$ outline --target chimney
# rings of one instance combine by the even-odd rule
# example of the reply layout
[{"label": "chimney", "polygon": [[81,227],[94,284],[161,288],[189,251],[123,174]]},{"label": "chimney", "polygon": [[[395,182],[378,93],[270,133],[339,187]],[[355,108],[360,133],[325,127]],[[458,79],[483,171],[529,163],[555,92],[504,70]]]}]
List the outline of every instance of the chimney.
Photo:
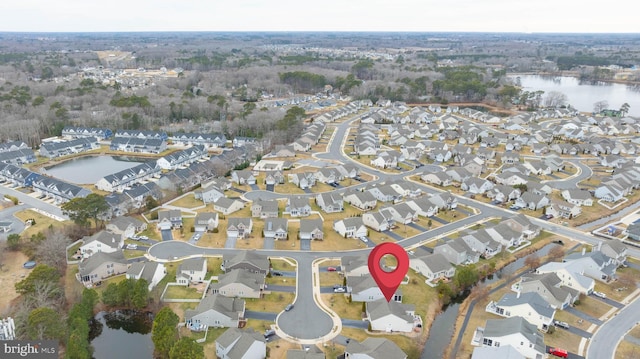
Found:
[{"label": "chimney", "polygon": [[602,243],[603,242],[598,242],[597,251],[601,251]]},{"label": "chimney", "polygon": [[515,293],[517,293],[517,297],[515,298],[520,298],[521,292],[520,290]]},{"label": "chimney", "polygon": [[586,252],[586,247],[583,247],[582,250],[582,256],[584,256]]}]

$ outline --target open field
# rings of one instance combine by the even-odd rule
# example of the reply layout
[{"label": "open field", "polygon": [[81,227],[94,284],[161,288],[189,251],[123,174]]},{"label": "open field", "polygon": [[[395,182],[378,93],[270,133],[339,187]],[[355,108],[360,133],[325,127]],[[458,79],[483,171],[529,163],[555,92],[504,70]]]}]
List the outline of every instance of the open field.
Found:
[{"label": "open field", "polygon": [[0,287],[3,288],[0,292],[0,317],[3,317],[6,312],[9,308],[10,303],[19,296],[16,292],[14,285],[26,277],[30,271],[29,269],[24,269],[22,266],[29,258],[21,252],[10,252],[3,250],[0,254],[0,263],[3,264],[0,270]]},{"label": "open field", "polygon": [[29,209],[22,211],[17,212],[13,215],[18,218],[24,222],[29,219],[34,219],[36,223],[35,225],[26,227],[24,231],[19,235],[23,238],[28,238],[40,232],[44,233],[51,227],[57,227],[59,228],[64,226],[64,222],[60,222]]}]

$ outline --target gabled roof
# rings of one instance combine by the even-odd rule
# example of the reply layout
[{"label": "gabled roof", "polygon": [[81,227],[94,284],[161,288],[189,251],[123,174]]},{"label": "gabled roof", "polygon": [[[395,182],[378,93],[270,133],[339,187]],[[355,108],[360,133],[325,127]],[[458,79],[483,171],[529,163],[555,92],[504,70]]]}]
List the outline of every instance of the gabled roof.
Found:
[{"label": "gabled roof", "polygon": [[104,263],[112,263],[128,264],[121,249],[112,253],[101,252],[97,252],[91,256],[83,260],[78,266],[79,272],[81,276],[88,275]]},{"label": "gabled roof", "polygon": [[547,318],[553,318],[555,311],[544,298],[535,292],[522,293],[519,295],[516,293],[508,292],[495,304],[500,307],[512,307],[527,304],[538,314]]},{"label": "gabled roof", "polygon": [[215,289],[231,284],[236,284],[234,283],[242,284],[254,290],[258,291],[264,287],[265,279],[265,275],[260,273],[251,272],[243,269],[234,269],[224,274],[218,275],[218,282],[211,285],[212,288]]},{"label": "gabled roof", "polygon": [[546,350],[542,334],[538,332],[537,327],[521,317],[514,317],[503,319],[488,319],[485,326],[484,333],[484,337],[503,337],[512,334],[519,333],[523,335],[530,343],[534,344],[535,349],[544,354]]},{"label": "gabled roof", "polygon": [[229,298],[216,294],[215,294],[204,297],[194,310],[187,310],[184,315],[187,319],[199,314],[212,310],[220,313],[234,320],[238,319],[240,314],[245,310],[245,301],[238,298]]},{"label": "gabled roof", "polygon": [[225,255],[223,258],[223,262],[225,263],[225,267],[228,268],[232,267],[241,263],[248,263],[256,267],[269,272],[270,265],[269,261],[266,256],[255,253],[255,251],[243,251],[235,255]]},{"label": "gabled roof", "polygon": [[179,267],[177,272],[190,271],[201,271],[205,266],[206,260],[207,262],[206,258],[202,257],[195,257],[197,258],[193,258],[185,259]]},{"label": "gabled roof", "polygon": [[387,302],[384,298],[371,302],[367,302],[366,306],[371,320],[376,320],[380,318],[384,317],[388,315],[393,315],[403,319],[409,322],[413,322],[414,318],[406,313],[415,311],[415,305],[411,304],[404,304],[393,301]]},{"label": "gabled roof", "polygon": [[404,359],[408,356],[393,342],[384,338],[367,338],[361,344],[354,340],[351,340],[345,349],[345,352],[352,354],[363,354],[367,355],[373,359]]},{"label": "gabled roof", "polygon": [[264,343],[265,339],[261,333],[257,333],[251,328],[243,330],[236,328],[229,328],[216,339],[216,343],[225,348],[232,346],[227,355],[228,358],[233,359],[240,359],[245,357],[245,355],[254,342],[258,341]]}]

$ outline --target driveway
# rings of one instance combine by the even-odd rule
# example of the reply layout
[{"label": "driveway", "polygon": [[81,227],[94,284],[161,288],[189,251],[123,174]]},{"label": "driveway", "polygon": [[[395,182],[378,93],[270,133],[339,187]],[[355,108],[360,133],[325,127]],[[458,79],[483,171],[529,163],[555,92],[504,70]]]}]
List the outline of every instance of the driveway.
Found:
[{"label": "driveway", "polygon": [[311,240],[309,239],[304,239],[300,240],[300,250],[306,251],[310,251],[311,249]]},{"label": "driveway", "polygon": [[223,248],[235,248],[237,239],[237,237],[228,237],[225,242],[225,247]]},{"label": "driveway", "polygon": [[383,233],[394,239],[397,241],[400,241],[404,239],[404,237],[392,231],[388,231]]},{"label": "driveway", "polygon": [[275,240],[273,237],[269,238],[266,237],[264,238],[263,249],[274,249],[275,245]]},{"label": "driveway", "polygon": [[245,318],[262,320],[269,321],[275,321],[276,317],[277,317],[277,313],[264,312],[250,311],[245,311]]},{"label": "driveway", "polygon": [[343,326],[347,327],[363,329],[368,329],[369,325],[369,321],[357,320],[345,319],[341,319],[342,323]]},{"label": "driveway", "polygon": [[273,284],[269,284],[267,290],[273,292],[279,292],[294,293],[296,288],[294,287],[296,286],[277,285]]},{"label": "driveway", "polygon": [[446,224],[444,225],[451,223],[447,221],[436,216],[431,217],[429,218],[439,223],[444,224]]},{"label": "driveway", "polygon": [[12,229],[8,232],[0,232],[0,239],[5,239],[11,234],[20,233],[26,228],[23,222],[14,216],[14,213],[30,208],[27,205],[23,204],[17,206],[13,206],[0,211],[0,222],[12,222]]},{"label": "driveway", "polygon": [[595,299],[605,303],[609,305],[619,309],[624,307],[624,304],[618,302],[608,298],[601,298],[597,296],[593,295],[593,292],[590,296]]},{"label": "driveway", "polygon": [[276,187],[272,184],[267,184],[266,187],[266,191],[274,192],[274,187]]},{"label": "driveway", "polygon": [[588,321],[594,324],[598,325],[602,325],[602,321],[587,314],[579,310],[574,307],[568,307],[564,309],[564,310],[580,318]]},{"label": "driveway", "polygon": [[161,235],[162,241],[169,241],[173,240],[173,238],[171,230],[161,230]]},{"label": "driveway", "polygon": [[417,223],[411,222],[413,223],[406,224],[410,227],[420,231],[423,232],[427,231],[427,229],[416,224]]},{"label": "driveway", "polygon": [[188,243],[193,244],[197,244],[197,241],[203,237],[201,236],[205,233],[202,231],[196,231],[191,237],[188,242]]}]

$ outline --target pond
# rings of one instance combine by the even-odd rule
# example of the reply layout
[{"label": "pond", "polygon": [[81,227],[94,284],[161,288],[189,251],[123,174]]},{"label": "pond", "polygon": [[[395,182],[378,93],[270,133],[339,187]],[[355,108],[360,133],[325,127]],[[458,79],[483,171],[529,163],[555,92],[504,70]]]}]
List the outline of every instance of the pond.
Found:
[{"label": "pond", "polygon": [[151,332],[153,321],[153,314],[149,312],[142,312],[131,310],[119,310],[110,312],[101,312],[96,315],[90,326],[90,342],[94,349],[93,358],[98,359],[125,358],[153,358],[154,347],[151,337]]},{"label": "pond", "polygon": [[[468,291],[453,299],[448,306],[444,307],[442,312],[437,315],[431,326],[429,337],[426,342],[420,359],[442,358],[445,350],[452,341],[455,342],[453,335],[455,323],[458,316],[460,303],[467,297],[470,292]],[[486,285],[496,282],[505,275],[509,275],[513,273],[518,269],[524,267],[525,256],[511,263],[495,273],[480,281]],[[540,257],[545,257],[552,248],[558,244],[549,243],[534,253]],[[467,326],[466,330],[475,330],[475,328],[468,328]]]},{"label": "pond", "polygon": [[72,159],[64,162],[44,169],[44,173],[53,177],[76,184],[94,184],[103,177],[135,166],[148,160],[140,158],[124,156],[86,156]]},{"label": "pond", "polygon": [[584,82],[575,77],[559,76],[520,75],[511,77],[515,80],[517,76],[524,90],[529,91],[543,91],[547,93],[555,91],[565,94],[568,99],[568,103],[579,111],[584,112],[593,112],[595,102],[607,101],[609,109],[618,110],[625,103],[630,105],[628,116],[640,116],[640,91],[637,87],[623,84],[603,82]]}]

